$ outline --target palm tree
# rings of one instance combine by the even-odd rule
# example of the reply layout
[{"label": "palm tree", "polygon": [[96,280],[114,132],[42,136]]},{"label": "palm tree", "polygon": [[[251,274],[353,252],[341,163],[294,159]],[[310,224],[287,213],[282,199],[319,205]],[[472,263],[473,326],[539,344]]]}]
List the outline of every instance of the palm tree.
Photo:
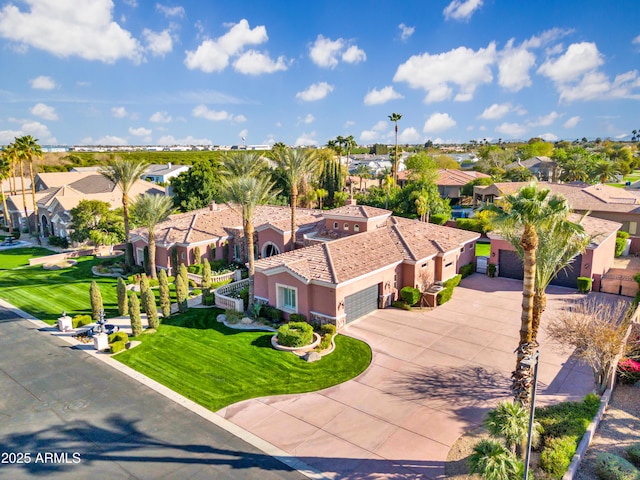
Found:
[{"label": "palm tree", "polygon": [[[529,410],[518,402],[504,401],[499,403],[495,409],[489,411],[483,422],[485,427],[491,436],[504,438],[507,448],[521,458],[526,451],[526,445],[528,438]],[[542,429],[539,423],[535,422],[533,426],[532,434],[532,446],[537,445],[540,435]]]},{"label": "palm tree", "polygon": [[344,143],[347,151],[347,167],[350,163],[350,155],[351,149],[356,147],[358,145],[357,144],[353,136],[354,135],[350,135],[344,139]]},{"label": "palm tree", "polygon": [[523,296],[519,344],[517,350],[516,370],[512,373],[514,400],[523,404],[528,404],[531,386],[530,369],[523,365],[522,361],[533,353],[534,346],[532,336],[533,311],[536,280],[536,254],[539,244],[538,231],[555,226],[561,219],[566,219],[570,211],[565,198],[561,196],[551,196],[548,189],[539,190],[534,182],[520,189],[518,193],[505,196],[503,200],[503,207],[490,203],[484,207],[493,214],[491,221],[499,233],[504,232],[507,239],[511,239],[518,250],[522,252],[523,264]]},{"label": "palm tree", "polygon": [[522,463],[499,442],[486,439],[482,439],[473,449],[473,453],[468,457],[469,473],[474,474],[478,474],[485,480],[515,480],[522,477],[523,469]]},{"label": "palm tree", "polygon": [[136,224],[147,228],[148,239],[149,259],[149,271],[153,279],[157,278],[155,257],[156,253],[156,245],[154,232],[156,225],[166,220],[173,210],[173,202],[172,197],[163,195],[147,194],[138,197],[131,205],[131,212],[132,218]]},{"label": "palm tree", "polygon": [[116,157],[110,165],[100,170],[101,174],[121,189],[122,193],[123,214],[124,220],[125,236],[127,244],[126,253],[126,262],[128,266],[133,266],[133,253],[131,245],[129,242],[130,229],[129,220],[129,192],[134,184],[139,180],[147,168],[147,164],[142,162],[136,162]]},{"label": "palm tree", "polygon": [[276,160],[277,167],[282,173],[283,177],[289,187],[291,212],[291,250],[295,250],[295,242],[297,226],[296,223],[296,213],[298,193],[298,186],[301,181],[311,175],[318,169],[319,165],[315,152],[311,150],[291,149],[287,149],[279,154]]},{"label": "palm tree", "polygon": [[618,166],[609,160],[605,159],[602,159],[594,163],[591,170],[591,176],[596,179],[602,184],[606,183],[607,181],[614,180],[616,175],[620,174],[620,170]]},{"label": "palm tree", "polygon": [[354,174],[360,178],[360,191],[362,191],[362,183],[363,179],[367,179],[371,177],[370,171],[368,166],[361,164],[359,165],[358,165],[354,172]]},{"label": "palm tree", "polygon": [[392,168],[392,175],[393,179],[397,184],[398,162],[398,121],[402,118],[402,114],[394,113],[388,116],[390,121],[395,122],[395,154],[393,163]]},{"label": "palm tree", "polygon": [[415,204],[417,213],[420,218],[420,221],[428,223],[429,219],[429,198],[428,193],[424,190],[416,192],[417,194],[415,197]]},{"label": "palm tree", "polygon": [[[23,203],[24,215],[29,231],[31,231],[31,224],[29,220],[24,182],[24,167],[23,162],[18,149],[15,143],[11,143],[6,147],[4,149],[5,155],[11,160],[12,164],[18,163],[20,172],[21,183],[21,187]],[[20,225],[16,228],[21,229]]]},{"label": "palm tree", "polygon": [[0,195],[2,196],[3,208],[5,222],[8,226],[10,235],[13,233],[13,228],[10,214],[9,214],[7,205],[6,201],[6,197],[4,189],[4,180],[10,178],[10,163],[6,156],[6,151],[1,158],[0,156]]},{"label": "palm tree", "polygon": [[267,170],[268,166],[261,152],[243,151],[238,152],[228,153],[222,156],[222,169],[221,173],[230,177],[237,177],[249,175],[259,175]]},{"label": "palm tree", "polygon": [[250,283],[249,287],[248,307],[249,311],[253,304],[253,278],[255,271],[254,246],[254,236],[253,215],[258,205],[265,204],[274,199],[280,192],[274,189],[274,184],[268,176],[263,175],[259,177],[253,176],[241,176],[237,177],[225,176],[221,178],[221,193],[229,207],[242,215],[245,246],[248,258]]},{"label": "palm tree", "polygon": [[38,140],[33,138],[31,135],[27,135],[15,139],[15,144],[21,158],[26,159],[29,165],[29,171],[31,184],[33,208],[35,219],[35,230],[37,235],[39,231],[39,224],[36,201],[36,195],[34,175],[33,164],[34,157],[37,158],[42,158],[43,154],[41,148],[38,144]]},{"label": "palm tree", "polygon": [[318,200],[319,204],[319,209],[323,209],[323,200],[328,197],[328,192],[327,190],[322,188],[318,188],[317,190],[316,188],[316,196]]}]

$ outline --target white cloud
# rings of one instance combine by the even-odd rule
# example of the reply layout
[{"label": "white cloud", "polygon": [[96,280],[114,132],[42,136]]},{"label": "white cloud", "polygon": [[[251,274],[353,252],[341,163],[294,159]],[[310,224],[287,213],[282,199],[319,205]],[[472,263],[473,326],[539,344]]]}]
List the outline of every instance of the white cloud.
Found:
[{"label": "white cloud", "polygon": [[235,116],[223,110],[221,111],[210,110],[206,105],[200,104],[192,109],[192,114],[194,117],[201,118],[212,121],[222,121],[227,120],[237,122],[242,122],[246,121],[246,117],[239,115]]},{"label": "white cloud", "polygon": [[407,82],[410,87],[424,89],[427,93],[424,102],[429,103],[449,99],[453,93],[450,84],[457,85],[459,91],[453,99],[460,101],[469,101],[479,85],[492,82],[493,77],[491,67],[496,57],[496,50],[495,43],[491,42],[487,47],[475,51],[469,48],[461,47],[439,54],[431,55],[427,53],[412,56],[404,63],[399,66],[393,78],[395,82]]},{"label": "white cloud", "polygon": [[267,53],[263,53],[255,50],[249,50],[236,59],[233,64],[234,69],[240,73],[252,75],[260,75],[266,73],[270,73],[287,70],[287,63],[284,56],[281,56],[276,60],[271,59]]},{"label": "white cloud", "polygon": [[495,128],[496,132],[504,135],[508,135],[512,137],[519,137],[523,135],[527,131],[526,127],[517,123],[509,123],[505,122]]},{"label": "white cloud", "polygon": [[294,144],[296,146],[305,146],[318,145],[318,142],[315,137],[316,137],[316,133],[314,130],[313,132],[307,133],[302,133],[296,140]]},{"label": "white cloud", "polygon": [[26,120],[28,121],[22,121],[14,119],[9,120],[19,122],[21,123],[19,130],[8,130],[0,131],[0,143],[5,144],[13,142],[16,137],[20,137],[26,135],[32,135],[33,137],[38,139],[40,144],[58,144],[57,139],[52,135],[47,126],[37,121]]},{"label": "white cloud", "polygon": [[20,130],[0,130],[0,144],[5,145],[9,144],[15,141],[15,138],[23,136],[25,133]]},{"label": "white cloud", "polygon": [[421,140],[421,136],[417,130],[413,126],[405,129],[399,134],[398,139],[400,143],[415,143]]},{"label": "white cloud", "polygon": [[309,86],[306,90],[296,93],[296,97],[303,101],[307,101],[307,102],[320,100],[324,98],[331,92],[334,90],[334,87],[326,82],[321,82],[319,83],[315,83]]},{"label": "white cloud", "polygon": [[632,41],[632,44],[636,45],[640,44],[640,35],[636,36]]},{"label": "white cloud", "polygon": [[135,8],[138,6],[137,0],[123,0],[123,3],[130,7]]},{"label": "white cloud", "polygon": [[554,111],[549,114],[538,118],[536,121],[531,123],[530,125],[533,126],[547,126],[552,124],[556,119],[560,117],[560,115],[556,112]]},{"label": "white cloud", "polygon": [[348,45],[350,43],[341,38],[334,40],[325,37],[320,33],[314,43],[310,46],[309,55],[312,61],[317,65],[324,68],[335,68],[339,62],[339,56],[345,63],[359,63],[366,60],[366,53],[356,45]]},{"label": "white cloud", "polygon": [[482,6],[484,0],[454,0],[442,11],[447,20],[453,19],[454,20],[468,20],[478,8]]},{"label": "white cloud", "polygon": [[412,36],[415,31],[415,27],[411,27],[406,25],[402,22],[398,27],[400,30],[400,36],[402,41],[405,41]]},{"label": "white cloud", "polygon": [[152,122],[157,123],[168,123],[172,121],[172,117],[165,111],[158,111],[151,115],[150,119],[148,119]]},{"label": "white cloud", "polygon": [[110,63],[125,58],[139,63],[143,58],[141,45],[129,32],[121,28],[113,19],[113,0],[75,0],[35,1],[28,1],[30,11],[22,11],[16,6],[10,3],[5,5],[0,12],[0,35],[24,47],[28,46],[43,50],[59,57],[77,56],[87,60],[94,60]]},{"label": "white cloud", "polygon": [[348,47],[346,51],[342,55],[342,60],[347,63],[354,64],[366,61],[366,54],[363,50],[353,44],[352,46]]},{"label": "white cloud", "polygon": [[435,133],[439,132],[444,131],[456,125],[455,120],[445,113],[434,113],[427,119],[424,125],[423,130],[424,133]]},{"label": "white cloud", "polygon": [[192,136],[188,136],[183,138],[176,138],[172,135],[161,136],[157,141],[158,145],[212,145],[212,141],[208,139],[197,139]]},{"label": "white cloud", "polygon": [[299,118],[299,123],[308,124],[310,124],[314,122],[315,121],[315,117],[311,114],[307,114],[306,116],[300,119]]},{"label": "white cloud", "polygon": [[47,76],[39,76],[30,80],[30,84],[32,89],[51,90],[56,88],[56,83],[51,77]]},{"label": "white cloud", "polygon": [[[360,141],[366,143],[373,142],[379,140],[384,136],[383,132],[384,132],[390,128],[390,123],[380,120],[374,125],[371,129],[362,131],[360,135]],[[390,135],[393,135],[392,130]]]},{"label": "white cloud", "polygon": [[564,54],[554,59],[547,59],[538,70],[539,73],[549,78],[557,83],[565,83],[572,82],[579,79],[583,75],[593,70],[602,65],[604,61],[595,44],[596,43],[583,42],[570,45]]},{"label": "white cloud", "polygon": [[493,120],[502,118],[512,110],[512,106],[511,103],[506,103],[502,104],[493,104],[489,107],[485,109],[481,115],[477,118],[488,120]]},{"label": "white cloud", "polygon": [[640,99],[640,94],[638,90],[640,87],[640,80],[637,69],[616,76],[612,83],[603,72],[591,72],[586,74],[581,81],[573,85],[562,84],[558,86],[561,101],[571,102],[578,100],[589,100],[619,98],[625,98]]},{"label": "white cloud", "polygon": [[531,86],[532,83],[529,75],[529,71],[535,64],[536,59],[535,55],[522,46],[513,48],[513,40],[510,40],[500,54],[498,64],[499,72],[498,76],[500,85],[508,90],[516,92],[525,87]]},{"label": "white cloud", "polygon": [[233,24],[227,33],[214,40],[207,38],[199,45],[195,51],[187,51],[184,63],[189,70],[199,69],[207,73],[224,70],[228,66],[230,57],[239,54],[246,46],[262,44],[268,40],[266,29],[263,25],[251,29],[247,20],[243,18],[239,23]]},{"label": "white cloud", "polygon": [[390,124],[387,122],[380,120],[371,128],[376,131],[381,132],[385,130],[389,127]]},{"label": "white cloud", "polygon": [[58,120],[58,116],[56,112],[54,107],[49,106],[43,103],[38,103],[32,107],[30,111],[34,115],[38,117],[42,118],[46,120]]},{"label": "white cloud", "polygon": [[355,125],[356,123],[357,122],[350,120],[345,121],[343,128],[349,128]]},{"label": "white cloud", "polygon": [[142,127],[136,128],[130,127],[128,130],[129,134],[136,136],[147,136],[151,135],[152,131],[153,130]]},{"label": "white cloud", "polygon": [[559,138],[555,134],[551,133],[544,133],[539,135],[538,136],[546,141],[550,142],[554,142],[558,141]]},{"label": "white cloud", "polygon": [[581,118],[580,116],[574,116],[570,118],[563,124],[564,129],[565,128],[574,128],[580,122]]},{"label": "white cloud", "polygon": [[111,135],[107,135],[95,140],[90,137],[82,140],[82,144],[88,144],[109,146],[126,145],[128,144],[127,140],[123,138]]},{"label": "white cloud", "polygon": [[185,16],[185,11],[184,7],[180,6],[175,6],[173,7],[162,5],[158,3],[156,5],[156,9],[167,17],[177,17],[181,18]]},{"label": "white cloud", "polygon": [[364,101],[364,105],[377,105],[386,103],[392,100],[404,98],[403,96],[394,90],[392,86],[386,86],[380,90],[374,89],[366,94]]},{"label": "white cloud", "polygon": [[125,107],[119,106],[121,107],[112,107],[111,111],[113,116],[116,118],[124,118],[128,116],[128,113]]},{"label": "white cloud", "polygon": [[238,133],[238,137],[240,137],[243,142],[245,141],[247,136],[248,136],[249,131],[247,129],[243,129]]},{"label": "white cloud", "polygon": [[154,32],[148,29],[144,29],[142,33],[147,45],[146,49],[154,56],[163,56],[167,53],[171,52],[173,48],[173,39],[168,29],[161,32]]}]

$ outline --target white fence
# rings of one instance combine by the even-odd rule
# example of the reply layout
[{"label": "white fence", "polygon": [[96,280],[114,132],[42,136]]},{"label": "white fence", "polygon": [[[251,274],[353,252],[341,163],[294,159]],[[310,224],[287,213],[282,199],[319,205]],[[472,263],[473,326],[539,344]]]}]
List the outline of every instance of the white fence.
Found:
[{"label": "white fence", "polygon": [[[234,281],[240,281],[242,277],[242,273],[241,270],[235,270],[235,271],[222,274],[218,275],[212,275],[212,283],[215,283],[228,280],[230,279]],[[196,285],[201,286],[202,284],[202,276],[197,274],[192,273],[188,273],[188,278],[196,283]]]},{"label": "white fence", "polygon": [[251,279],[245,279],[225,285],[214,290],[215,306],[225,309],[231,309],[239,312],[243,312],[245,311],[243,299],[231,297],[227,294],[238,291],[249,286]]}]

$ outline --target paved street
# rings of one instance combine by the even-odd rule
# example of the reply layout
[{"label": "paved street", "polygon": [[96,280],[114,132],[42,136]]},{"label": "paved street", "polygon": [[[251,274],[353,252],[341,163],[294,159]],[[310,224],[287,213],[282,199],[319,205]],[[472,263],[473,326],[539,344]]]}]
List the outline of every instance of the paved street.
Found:
[{"label": "paved street", "polygon": [[[116,370],[71,347],[62,340],[47,333],[38,332],[35,325],[0,308],[0,454],[0,477],[14,480],[32,478],[63,479],[212,479],[302,479],[302,475],[227,432]],[[24,453],[30,453],[30,463],[10,464],[21,459],[25,461]]]}]

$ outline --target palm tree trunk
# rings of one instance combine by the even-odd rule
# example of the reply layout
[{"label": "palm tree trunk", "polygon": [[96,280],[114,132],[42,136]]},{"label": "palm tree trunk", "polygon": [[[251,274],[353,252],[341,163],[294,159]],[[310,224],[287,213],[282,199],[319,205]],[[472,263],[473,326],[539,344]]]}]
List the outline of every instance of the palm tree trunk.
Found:
[{"label": "palm tree trunk", "polygon": [[39,223],[37,211],[36,196],[35,183],[34,179],[33,166],[33,160],[30,156],[29,161],[29,169],[31,184],[32,197],[34,212],[36,219],[35,226],[36,232],[37,236],[39,232]]},{"label": "palm tree trunk", "polygon": [[534,297],[533,306],[532,325],[531,338],[533,343],[537,344],[537,336],[541,320],[542,315],[546,309],[547,300],[546,297],[546,293],[543,291],[536,291]]},{"label": "palm tree trunk", "polygon": [[395,126],[395,155],[393,164],[394,168],[394,180],[397,184],[398,176],[398,125],[396,121]]},{"label": "palm tree trunk", "polygon": [[16,174],[15,161],[13,158],[11,161],[10,182],[10,186],[9,184],[11,194],[16,196],[17,192],[17,188],[16,183],[17,183]]},{"label": "palm tree trunk", "polygon": [[128,267],[133,267],[133,262],[132,247],[130,247],[130,236],[129,213],[129,199],[127,193],[123,192],[122,198],[123,210],[123,215],[125,235],[125,262]]},{"label": "palm tree trunk", "polygon": [[254,285],[255,263],[253,252],[254,246],[254,229],[251,219],[247,219],[244,224],[245,240],[248,254],[249,272],[249,289],[247,310],[251,311],[254,303]]},{"label": "palm tree trunk", "polygon": [[5,221],[8,225],[10,235],[11,233],[12,235],[13,231],[11,217],[8,211],[4,189],[4,186],[1,180],[0,182],[0,192],[2,196],[3,206]]},{"label": "palm tree trunk", "polygon": [[25,218],[27,222],[27,226],[29,230],[30,233],[31,231],[31,225],[29,220],[29,216],[28,214],[26,197],[24,183],[24,169],[23,165],[22,160],[20,160],[20,164],[21,182],[22,190],[23,206],[24,210]]},{"label": "palm tree trunk", "polygon": [[148,234],[149,259],[149,267],[152,280],[153,279],[157,279],[156,266],[155,255],[156,257],[156,247],[155,238],[154,234],[153,229],[149,229]]},{"label": "palm tree trunk", "polygon": [[297,204],[298,190],[297,185],[293,184],[292,185],[290,190],[291,200],[291,251],[295,250],[296,234],[296,212]]}]

